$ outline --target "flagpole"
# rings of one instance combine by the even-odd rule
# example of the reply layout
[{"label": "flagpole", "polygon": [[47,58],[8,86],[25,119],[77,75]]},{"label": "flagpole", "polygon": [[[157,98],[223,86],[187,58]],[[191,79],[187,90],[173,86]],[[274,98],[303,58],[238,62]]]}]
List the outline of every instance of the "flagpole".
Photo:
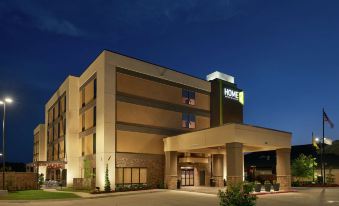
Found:
[{"label": "flagpole", "polygon": [[[312,165],[313,169],[312,167],[313,171],[313,182],[315,182],[315,177],[314,179],[315,174],[314,163],[314,157],[315,159],[314,154],[313,152],[312,155],[313,153],[312,157],[313,155],[312,161],[313,159],[313,167]],[[312,131],[312,146],[315,146],[313,145],[314,139],[314,135]]]},{"label": "flagpole", "polygon": [[321,163],[322,179],[324,185],[325,183],[325,169],[323,159],[324,159],[323,155],[324,157],[324,142],[325,130],[324,123],[325,122],[324,119],[325,112],[323,107],[322,122],[323,135],[322,137],[321,152]]}]

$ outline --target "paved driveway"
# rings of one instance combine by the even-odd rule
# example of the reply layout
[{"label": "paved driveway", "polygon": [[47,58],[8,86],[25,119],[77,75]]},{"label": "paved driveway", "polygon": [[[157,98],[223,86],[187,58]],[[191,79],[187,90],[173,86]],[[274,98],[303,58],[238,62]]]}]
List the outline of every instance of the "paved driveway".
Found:
[{"label": "paved driveway", "polygon": [[285,205],[290,206],[320,206],[324,205],[333,206],[339,206],[339,188],[328,188],[324,189],[320,188],[298,188],[298,192],[292,193],[288,193],[273,195],[264,195],[259,197],[257,206],[285,206]]},{"label": "paved driveway", "polygon": [[[18,202],[0,201],[0,206],[4,205],[9,206],[77,206],[127,206],[131,205],[144,206],[208,206],[218,205],[218,200],[216,195],[210,194],[205,194],[193,192],[181,191],[162,191],[164,192],[159,192],[140,194],[110,197],[91,199],[68,200],[46,201],[34,201]],[[301,205],[310,206],[328,205],[330,206],[339,205],[339,189],[316,189],[309,188],[305,189],[299,189],[299,191],[295,193],[290,193],[270,195],[265,195],[259,196],[258,202],[257,206],[297,206]]]}]

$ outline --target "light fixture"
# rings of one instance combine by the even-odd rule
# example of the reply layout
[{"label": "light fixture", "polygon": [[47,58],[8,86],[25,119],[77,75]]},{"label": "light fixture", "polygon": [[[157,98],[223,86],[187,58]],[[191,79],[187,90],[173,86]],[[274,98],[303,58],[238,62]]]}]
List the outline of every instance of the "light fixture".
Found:
[{"label": "light fixture", "polygon": [[14,102],[13,101],[11,98],[7,97],[5,98],[5,102],[10,103]]},{"label": "light fixture", "polygon": [[315,138],[315,141],[318,142],[319,142],[319,138]]},{"label": "light fixture", "polygon": [[5,103],[2,101],[0,101],[0,105],[3,105]]}]

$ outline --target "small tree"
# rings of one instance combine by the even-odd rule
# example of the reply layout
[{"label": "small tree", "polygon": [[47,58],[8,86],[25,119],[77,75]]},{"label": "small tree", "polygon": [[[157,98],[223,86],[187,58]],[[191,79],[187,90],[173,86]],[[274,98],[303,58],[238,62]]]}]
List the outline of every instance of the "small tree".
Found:
[{"label": "small tree", "polygon": [[300,179],[309,178],[313,178],[314,172],[314,168],[317,164],[315,160],[317,159],[315,157],[314,159],[311,155],[307,156],[303,154],[300,154],[299,157],[292,162],[292,168],[291,166],[292,171],[292,175],[297,178],[298,182]]},{"label": "small tree", "polygon": [[111,192],[111,185],[110,187],[111,183],[110,185],[109,175],[108,164],[106,164],[105,177],[105,186],[104,188],[105,192]]}]

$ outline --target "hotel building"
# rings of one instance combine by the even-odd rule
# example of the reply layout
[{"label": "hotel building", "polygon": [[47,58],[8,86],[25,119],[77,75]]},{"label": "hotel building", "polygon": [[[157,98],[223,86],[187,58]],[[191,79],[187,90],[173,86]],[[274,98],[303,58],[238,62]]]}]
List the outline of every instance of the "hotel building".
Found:
[{"label": "hotel building", "polygon": [[45,106],[45,123],[34,130],[34,155],[33,164],[39,172],[45,174],[46,179],[62,181],[68,186],[72,186],[74,178],[84,178],[85,159],[90,165],[91,171],[95,176],[96,186],[103,188],[107,165],[112,189],[118,184],[132,184],[145,183],[153,187],[165,183],[169,189],[176,188],[177,180],[181,180],[181,186],[210,186],[210,178],[214,179],[217,186],[222,186],[225,178],[228,182],[241,182],[244,177],[243,155],[247,152],[277,150],[277,177],[282,189],[290,189],[290,159],[291,133],[243,124],[244,92],[236,85],[233,77],[219,72],[215,72],[207,76],[207,81],[154,64],[104,50],[79,77],[69,76],[56,91]]}]

